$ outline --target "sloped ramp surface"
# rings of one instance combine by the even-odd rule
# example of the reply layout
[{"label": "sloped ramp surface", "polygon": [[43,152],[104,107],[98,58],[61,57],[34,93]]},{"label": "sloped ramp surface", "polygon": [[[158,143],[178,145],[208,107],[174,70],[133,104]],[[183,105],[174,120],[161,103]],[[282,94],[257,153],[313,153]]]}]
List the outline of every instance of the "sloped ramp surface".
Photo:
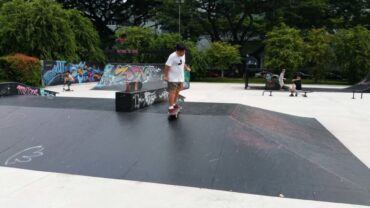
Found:
[{"label": "sloped ramp surface", "polygon": [[[178,185],[274,196],[282,195],[291,198],[357,204],[370,205],[370,170],[360,161],[315,119],[297,117],[240,105],[200,103],[183,103],[184,108],[179,120],[173,122],[167,121],[166,105],[157,105],[132,113],[114,113],[114,100],[100,99],[52,98],[32,97],[9,97],[0,100],[0,166],[110,178]],[[28,156],[29,161],[22,161],[23,156]]]},{"label": "sloped ramp surface", "polygon": [[352,90],[359,91],[370,92],[370,70],[368,74],[360,83],[359,81],[359,83],[348,88],[348,89],[354,91]]}]

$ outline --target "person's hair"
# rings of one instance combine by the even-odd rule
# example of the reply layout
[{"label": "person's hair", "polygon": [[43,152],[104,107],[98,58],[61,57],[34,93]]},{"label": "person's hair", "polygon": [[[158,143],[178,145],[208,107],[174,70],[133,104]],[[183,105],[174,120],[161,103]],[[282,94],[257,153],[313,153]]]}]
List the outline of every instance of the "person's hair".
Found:
[{"label": "person's hair", "polygon": [[184,44],[180,43],[179,42],[176,46],[176,51],[182,51],[186,50],[186,48]]}]

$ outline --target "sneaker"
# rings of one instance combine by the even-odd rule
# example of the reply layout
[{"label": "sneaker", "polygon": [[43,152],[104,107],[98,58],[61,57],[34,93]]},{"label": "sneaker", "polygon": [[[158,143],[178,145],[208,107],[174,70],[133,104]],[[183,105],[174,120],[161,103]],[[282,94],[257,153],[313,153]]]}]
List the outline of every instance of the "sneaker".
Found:
[{"label": "sneaker", "polygon": [[174,114],[176,111],[176,109],[174,108],[170,109],[168,111],[169,114]]},{"label": "sneaker", "polygon": [[290,97],[294,97],[294,95],[292,94],[289,95]]},{"label": "sneaker", "polygon": [[174,107],[174,109],[182,109],[182,107],[180,105],[176,104],[172,107]]}]

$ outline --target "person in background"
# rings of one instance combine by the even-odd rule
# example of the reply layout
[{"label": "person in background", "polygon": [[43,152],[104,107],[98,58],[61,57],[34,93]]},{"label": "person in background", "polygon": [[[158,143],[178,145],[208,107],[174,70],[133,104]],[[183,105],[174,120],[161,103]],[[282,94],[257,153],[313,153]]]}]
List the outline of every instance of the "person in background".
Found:
[{"label": "person in background", "polygon": [[279,80],[280,89],[283,89],[284,85],[284,83],[285,77],[284,79],[285,75],[286,69],[282,69],[282,72],[280,73]]},{"label": "person in background", "polygon": [[289,90],[291,94],[289,95],[292,97],[293,97],[295,93],[295,97],[296,96],[298,95],[297,90],[302,90],[302,86],[301,75],[300,73],[297,73],[293,79],[292,82],[292,84]]},{"label": "person in background", "polygon": [[70,87],[73,81],[73,78],[69,71],[68,70],[65,74],[64,80],[64,84],[67,84],[68,88],[67,87],[66,91],[70,91],[71,90]]}]

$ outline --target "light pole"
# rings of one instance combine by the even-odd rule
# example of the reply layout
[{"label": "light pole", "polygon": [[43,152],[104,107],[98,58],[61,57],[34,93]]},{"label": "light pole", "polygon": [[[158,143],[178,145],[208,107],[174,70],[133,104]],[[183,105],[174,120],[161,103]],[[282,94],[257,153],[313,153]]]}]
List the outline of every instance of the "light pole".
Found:
[{"label": "light pole", "polygon": [[248,89],[249,81],[249,64],[250,58],[248,53],[246,56],[245,72],[245,89]]},{"label": "light pole", "polygon": [[183,4],[185,0],[176,0],[176,3],[180,4],[179,5],[179,15],[178,22],[179,30],[180,40],[181,38],[181,4]]}]

